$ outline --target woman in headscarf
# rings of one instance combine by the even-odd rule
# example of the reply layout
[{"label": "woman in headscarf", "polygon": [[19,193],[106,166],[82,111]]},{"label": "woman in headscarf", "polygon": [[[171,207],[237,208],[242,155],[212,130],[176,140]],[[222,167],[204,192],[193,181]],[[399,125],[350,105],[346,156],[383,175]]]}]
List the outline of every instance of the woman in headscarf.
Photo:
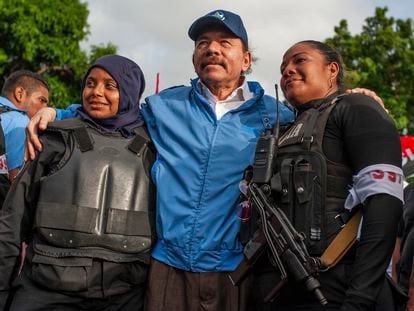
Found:
[{"label": "woman in headscarf", "polygon": [[[139,102],[145,86],[143,73],[138,65],[124,56],[108,55],[98,59],[88,70],[82,84],[82,106],[79,110],[79,118],[52,123],[42,136],[43,150],[34,161],[27,165],[14,184],[0,214],[0,310],[8,304],[11,310],[142,310],[150,251],[153,234],[154,188],[149,177],[149,172],[154,159],[154,152],[140,116]],[[25,263],[19,268],[22,241],[28,245]]]}]

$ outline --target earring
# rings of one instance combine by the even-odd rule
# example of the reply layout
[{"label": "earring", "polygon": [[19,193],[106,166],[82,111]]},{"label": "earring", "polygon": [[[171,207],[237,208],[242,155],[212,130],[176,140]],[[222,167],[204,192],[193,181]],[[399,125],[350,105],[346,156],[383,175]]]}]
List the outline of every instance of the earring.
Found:
[{"label": "earring", "polygon": [[330,78],[329,81],[329,88],[330,90],[333,86],[332,78]]}]

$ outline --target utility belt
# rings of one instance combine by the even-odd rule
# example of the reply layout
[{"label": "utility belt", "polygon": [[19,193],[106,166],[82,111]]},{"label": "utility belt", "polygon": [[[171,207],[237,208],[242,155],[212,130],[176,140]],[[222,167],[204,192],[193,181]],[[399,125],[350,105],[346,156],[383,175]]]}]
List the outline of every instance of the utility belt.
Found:
[{"label": "utility belt", "polygon": [[64,248],[50,245],[45,243],[37,234],[32,243],[33,251],[33,255],[40,260],[46,261],[50,264],[65,266],[66,261],[70,267],[70,261],[77,258],[81,261],[87,261],[95,259],[117,263],[122,263],[138,261],[148,264],[150,257],[150,251],[133,253],[122,253],[103,248],[97,247],[69,248]]}]

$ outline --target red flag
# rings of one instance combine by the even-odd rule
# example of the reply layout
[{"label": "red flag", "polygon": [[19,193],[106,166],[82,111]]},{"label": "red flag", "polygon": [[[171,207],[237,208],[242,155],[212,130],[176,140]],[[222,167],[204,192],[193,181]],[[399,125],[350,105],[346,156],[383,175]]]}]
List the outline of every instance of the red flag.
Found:
[{"label": "red flag", "polygon": [[158,94],[159,92],[159,76],[160,76],[159,72],[157,72],[156,77],[156,84],[155,93]]}]

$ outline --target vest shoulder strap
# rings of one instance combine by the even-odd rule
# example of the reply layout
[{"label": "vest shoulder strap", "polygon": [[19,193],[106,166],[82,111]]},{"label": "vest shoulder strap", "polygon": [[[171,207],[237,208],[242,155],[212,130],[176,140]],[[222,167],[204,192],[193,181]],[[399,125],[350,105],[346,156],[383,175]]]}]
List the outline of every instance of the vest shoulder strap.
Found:
[{"label": "vest shoulder strap", "polygon": [[314,132],[314,140],[315,138],[317,144],[319,144],[318,148],[322,149],[322,143],[326,126],[326,124],[331,113],[334,108],[338,102],[342,99],[345,94],[341,94],[329,102],[326,103],[321,105],[318,110],[321,112],[321,116],[316,121],[315,119],[317,129]]},{"label": "vest shoulder strap", "polygon": [[93,143],[91,138],[85,126],[81,126],[73,129],[74,133],[74,135],[78,144],[79,148],[81,152],[85,152],[93,149]]},{"label": "vest shoulder strap", "polygon": [[6,106],[0,105],[0,114],[1,114],[6,112],[15,111],[19,112],[19,110],[12,108],[8,106]]},{"label": "vest shoulder strap", "polygon": [[[50,123],[47,129],[51,131],[58,130],[62,130],[73,131],[74,136],[82,153],[93,149],[93,141],[88,132],[85,124],[82,120],[74,118]],[[148,132],[145,126],[141,126],[134,129],[135,136],[129,145],[128,149],[139,156],[144,149],[144,146],[148,146],[153,151],[151,140],[149,136]]]},{"label": "vest shoulder strap", "polygon": [[145,146],[151,147],[152,143],[147,130],[145,126],[141,126],[134,129],[135,136],[131,143],[129,144],[128,149],[139,156],[140,156],[142,151],[143,151]]},{"label": "vest shoulder strap", "polygon": [[[321,104],[320,106],[313,109],[313,112],[309,119],[309,121],[305,123],[304,130],[303,138],[303,142],[306,146],[308,150],[311,148],[311,144],[315,141],[321,144],[324,134],[327,121],[332,110],[337,102],[341,99],[343,95],[339,95],[332,100],[328,102]],[[316,126],[318,129],[314,130]]]},{"label": "vest shoulder strap", "polygon": [[53,122],[49,123],[47,130],[50,131],[72,131],[77,142],[81,152],[85,152],[93,149],[93,142],[86,128],[85,124],[82,120],[74,118],[66,119],[61,121]]}]

